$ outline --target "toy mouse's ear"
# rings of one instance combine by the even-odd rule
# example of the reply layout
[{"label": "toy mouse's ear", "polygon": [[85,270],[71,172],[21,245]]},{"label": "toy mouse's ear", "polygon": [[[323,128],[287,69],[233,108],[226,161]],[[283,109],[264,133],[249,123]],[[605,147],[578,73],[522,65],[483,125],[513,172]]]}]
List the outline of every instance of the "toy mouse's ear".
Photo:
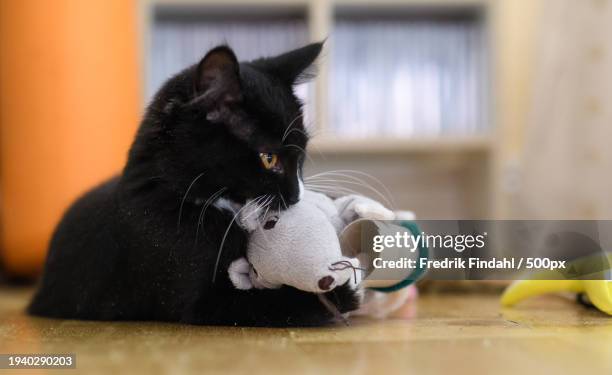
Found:
[{"label": "toy mouse's ear", "polygon": [[228,269],[228,273],[231,281],[237,289],[244,290],[252,289],[253,285],[249,276],[249,274],[251,267],[246,258],[239,258],[231,263]]}]

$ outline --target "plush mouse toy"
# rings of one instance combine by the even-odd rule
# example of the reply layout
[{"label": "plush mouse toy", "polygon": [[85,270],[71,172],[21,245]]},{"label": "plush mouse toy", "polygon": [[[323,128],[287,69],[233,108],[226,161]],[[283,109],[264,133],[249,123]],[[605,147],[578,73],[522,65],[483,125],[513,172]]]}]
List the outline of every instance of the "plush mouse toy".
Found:
[{"label": "plush mouse toy", "polygon": [[295,205],[279,213],[274,213],[262,218],[253,210],[242,210],[239,220],[241,226],[250,232],[247,259],[241,258],[231,264],[229,270],[230,279],[238,289],[263,288],[278,288],[282,285],[288,285],[306,291],[320,293],[331,291],[337,286],[348,283],[354,287],[361,282],[361,271],[359,259],[342,256],[338,235],[347,224],[359,218],[380,219],[394,219],[394,214],[379,203],[364,197],[351,195],[333,200],[325,195],[310,191],[305,191],[303,198]]}]

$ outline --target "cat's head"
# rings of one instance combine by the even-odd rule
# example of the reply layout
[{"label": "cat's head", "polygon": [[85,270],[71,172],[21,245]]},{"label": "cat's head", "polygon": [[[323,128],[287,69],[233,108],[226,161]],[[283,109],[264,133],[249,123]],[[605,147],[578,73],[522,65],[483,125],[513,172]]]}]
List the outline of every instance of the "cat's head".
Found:
[{"label": "cat's head", "polygon": [[294,93],[294,86],[302,82],[322,48],[322,43],[315,43],[278,56],[239,63],[233,51],[228,46],[219,46],[209,51],[198,64],[188,68],[169,80],[156,95],[148,109],[138,137],[132,150],[131,161],[143,157],[153,162],[157,176],[182,195],[196,177],[204,173],[193,185],[188,199],[207,199],[212,192],[223,189],[223,196],[241,204],[265,194],[279,204],[291,205],[298,201],[303,187],[301,176],[308,136],[304,127],[302,105]]}]

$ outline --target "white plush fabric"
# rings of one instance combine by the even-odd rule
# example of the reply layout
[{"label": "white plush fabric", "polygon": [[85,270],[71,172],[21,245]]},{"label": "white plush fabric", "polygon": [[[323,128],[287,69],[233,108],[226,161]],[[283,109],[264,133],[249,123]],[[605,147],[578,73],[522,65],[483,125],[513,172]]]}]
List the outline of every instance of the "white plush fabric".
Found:
[{"label": "white plush fabric", "polygon": [[[264,288],[278,288],[282,285],[288,285],[308,292],[323,293],[347,282],[363,297],[362,276],[358,259],[342,256],[338,235],[350,222],[363,218],[383,220],[395,220],[395,214],[379,203],[363,196],[351,195],[332,200],[323,194],[305,190],[301,201],[288,209],[281,212],[275,226],[269,230],[264,229],[264,223],[280,213],[272,213],[263,218],[255,205],[242,211],[238,220],[240,225],[250,232],[249,246],[247,253],[248,260],[244,258],[238,259],[231,264],[228,271],[231,280],[237,289]],[[405,303],[410,292],[409,288],[392,293],[384,293],[368,290],[365,303],[354,314],[382,318],[397,310]],[[326,277],[332,277],[333,281],[323,290],[319,282]],[[350,267],[336,262],[350,262]]]},{"label": "white plush fabric", "polygon": [[[276,288],[282,285],[288,285],[305,291],[321,293],[348,282],[355,288],[361,281],[361,273],[358,269],[359,260],[342,256],[337,232],[343,222],[339,219],[336,207],[331,199],[324,195],[306,190],[302,201],[282,212],[275,226],[266,230],[263,225],[254,226],[252,218],[257,215],[245,210],[243,227],[251,231],[247,254],[248,262],[243,259],[235,261],[229,269],[231,280],[238,289],[260,288]],[[264,224],[268,218],[260,218]],[[246,274],[248,269],[248,279]]]}]

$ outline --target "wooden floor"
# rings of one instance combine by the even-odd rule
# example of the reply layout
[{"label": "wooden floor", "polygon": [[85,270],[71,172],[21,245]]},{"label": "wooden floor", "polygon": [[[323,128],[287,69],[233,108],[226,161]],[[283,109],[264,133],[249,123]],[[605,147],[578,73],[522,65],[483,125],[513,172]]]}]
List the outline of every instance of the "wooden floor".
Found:
[{"label": "wooden floor", "polygon": [[[452,374],[612,374],[612,319],[591,310],[586,310],[561,297],[550,297],[532,300],[515,309],[500,309],[495,295],[424,295],[404,313],[410,318],[381,321],[356,321],[351,326],[310,329],[273,329],[200,327],[149,323],[102,323],[50,320],[26,317],[22,311],[30,294],[29,290],[0,289],[0,353],[77,353],[77,371],[65,370],[67,374],[84,373],[117,374],[157,373],[196,374],[206,373],[281,374],[309,373]],[[5,373],[24,374],[24,370],[0,371]]]}]

